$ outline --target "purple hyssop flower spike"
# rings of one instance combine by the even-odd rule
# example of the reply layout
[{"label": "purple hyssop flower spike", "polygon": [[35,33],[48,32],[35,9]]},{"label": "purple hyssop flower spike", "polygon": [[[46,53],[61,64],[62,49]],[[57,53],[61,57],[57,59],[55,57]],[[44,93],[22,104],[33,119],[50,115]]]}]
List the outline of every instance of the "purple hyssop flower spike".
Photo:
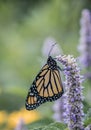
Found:
[{"label": "purple hyssop flower spike", "polygon": [[83,125],[83,118],[84,114],[83,112],[83,108],[82,99],[83,101],[82,91],[83,87],[81,85],[82,80],[82,76],[80,74],[80,70],[77,65],[76,60],[73,56],[69,55],[67,56],[58,56],[56,57],[59,62],[61,62],[62,65],[63,63],[64,69],[64,74],[66,79],[65,84],[66,88],[66,92],[64,94],[64,107],[65,111],[63,115],[64,115],[64,118],[66,122],[67,123],[70,130],[84,130]]},{"label": "purple hyssop flower spike", "polygon": [[82,12],[82,16],[80,22],[81,29],[80,30],[80,37],[78,49],[81,55],[79,60],[82,66],[87,68],[85,69],[88,69],[90,66],[91,68],[91,13],[88,9],[84,9]]}]

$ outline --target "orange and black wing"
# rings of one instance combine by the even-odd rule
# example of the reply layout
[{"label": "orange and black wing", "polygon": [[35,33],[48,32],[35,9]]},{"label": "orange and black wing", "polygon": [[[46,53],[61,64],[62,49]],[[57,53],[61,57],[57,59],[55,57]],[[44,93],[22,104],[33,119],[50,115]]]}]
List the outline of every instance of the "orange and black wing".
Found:
[{"label": "orange and black wing", "polygon": [[28,110],[32,110],[36,108],[41,104],[47,101],[54,101],[58,99],[63,93],[63,88],[61,79],[59,70],[57,69],[59,68],[53,69],[55,70],[50,69],[50,68],[47,63],[41,70],[32,84],[30,89],[28,93],[28,95],[26,101],[26,109]]},{"label": "orange and black wing", "polygon": [[43,103],[47,101],[54,101],[58,99],[58,98],[62,96],[63,92],[63,87],[60,74],[59,70],[59,66],[58,68],[56,61],[50,56],[49,55],[47,62],[47,64],[45,64],[39,73],[36,77],[31,86],[28,93],[25,105],[26,105],[26,109],[28,110],[32,110],[36,108],[42,104]]},{"label": "orange and black wing", "polygon": [[26,100],[25,105],[27,110],[31,110],[35,109],[41,104],[45,102],[46,101],[42,98],[44,97],[39,96],[38,89],[37,91],[37,86],[35,85],[39,85],[38,84],[43,87],[42,84],[43,81],[41,81],[41,77],[43,77],[40,75],[44,73],[45,75],[45,70],[47,72],[48,65],[46,64],[39,73],[36,77],[29,90]]},{"label": "orange and black wing", "polygon": [[33,93],[28,93],[28,94],[25,105],[27,110],[31,110],[35,109],[43,103],[43,100],[39,97],[37,96]]},{"label": "orange and black wing", "polygon": [[63,93],[63,87],[61,79],[59,70],[57,69],[59,68],[53,69],[55,70],[50,69],[50,66],[49,68],[47,64],[46,66],[47,70],[46,68],[43,72],[42,70],[41,73],[37,76],[41,77],[37,80],[36,81],[36,89],[38,93],[39,96],[43,97],[45,101],[50,101],[57,100]]}]

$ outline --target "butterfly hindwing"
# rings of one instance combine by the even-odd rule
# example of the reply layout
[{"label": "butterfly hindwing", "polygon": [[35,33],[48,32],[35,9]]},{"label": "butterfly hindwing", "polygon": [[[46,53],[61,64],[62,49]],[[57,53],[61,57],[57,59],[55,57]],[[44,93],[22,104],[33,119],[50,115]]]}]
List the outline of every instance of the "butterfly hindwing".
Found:
[{"label": "butterfly hindwing", "polygon": [[43,103],[45,102],[42,97],[38,96],[33,93],[28,93],[28,95],[26,99],[26,104],[25,102],[26,108],[27,110],[31,110],[35,109]]},{"label": "butterfly hindwing", "polygon": [[63,87],[60,75],[59,69],[55,60],[50,56],[47,61],[47,64],[44,65],[41,70],[36,77],[32,84],[30,89],[29,90],[28,95],[26,101],[26,109],[31,110],[35,109],[36,108],[42,104],[43,103],[47,101],[54,101],[58,99],[58,98],[62,96],[63,92]]}]

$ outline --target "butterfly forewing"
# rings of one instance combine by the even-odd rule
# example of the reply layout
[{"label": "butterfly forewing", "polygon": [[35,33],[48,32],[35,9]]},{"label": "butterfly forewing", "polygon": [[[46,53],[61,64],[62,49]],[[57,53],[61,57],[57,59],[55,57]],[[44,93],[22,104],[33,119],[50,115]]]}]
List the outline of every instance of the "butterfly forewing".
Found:
[{"label": "butterfly forewing", "polygon": [[59,70],[55,70],[53,74],[54,79],[55,83],[55,85],[57,89],[58,92],[62,92],[63,91],[63,87],[61,79]]}]

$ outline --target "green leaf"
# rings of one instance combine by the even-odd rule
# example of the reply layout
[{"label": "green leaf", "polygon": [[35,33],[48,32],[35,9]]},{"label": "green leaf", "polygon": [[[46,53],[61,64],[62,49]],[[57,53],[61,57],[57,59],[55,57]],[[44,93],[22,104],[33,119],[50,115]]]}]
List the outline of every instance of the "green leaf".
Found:
[{"label": "green leaf", "polygon": [[59,122],[54,122],[56,123],[52,123],[49,125],[54,126],[58,128],[62,128],[62,129],[66,128],[66,125],[63,124]]},{"label": "green leaf", "polygon": [[58,122],[53,122],[53,120],[46,118],[44,119],[42,119],[33,123],[31,123],[28,127],[29,130],[65,130],[66,129],[66,125],[63,124]]},{"label": "green leaf", "polygon": [[85,127],[89,125],[90,123],[91,125],[91,118],[90,118],[84,121],[84,123]]},{"label": "green leaf", "polygon": [[45,127],[43,130],[64,130],[66,127],[67,126],[63,124],[58,122],[54,122],[56,123],[52,123]]},{"label": "green leaf", "polygon": [[41,130],[60,130],[60,129],[54,126],[48,126],[50,127],[46,127],[43,129]]},{"label": "green leaf", "polygon": [[32,130],[42,130],[44,128],[35,128]]},{"label": "green leaf", "polygon": [[37,129],[42,130],[40,129],[44,128],[44,126],[46,126],[53,122],[53,120],[48,118],[44,118],[46,119],[42,119],[32,123],[28,125],[29,130],[33,129],[34,130],[39,130]]}]

